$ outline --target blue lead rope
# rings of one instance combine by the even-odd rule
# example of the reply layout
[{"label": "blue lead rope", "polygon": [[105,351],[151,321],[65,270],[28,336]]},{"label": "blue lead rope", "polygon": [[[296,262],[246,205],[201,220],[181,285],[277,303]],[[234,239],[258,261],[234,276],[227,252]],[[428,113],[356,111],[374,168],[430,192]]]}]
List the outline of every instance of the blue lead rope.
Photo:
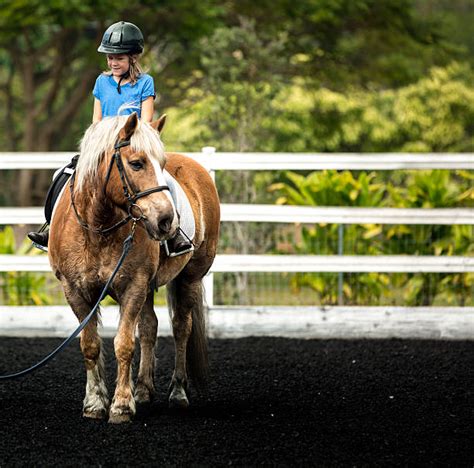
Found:
[{"label": "blue lead rope", "polygon": [[10,374],[0,376],[0,380],[9,380],[24,376],[44,366],[69,344],[85,327],[96,312],[109,287],[117,273],[130,250],[132,245],[135,228],[135,223],[134,223],[131,234],[124,240],[122,254],[115,268],[103,289],[97,302],[94,307],[88,315],[68,338],[52,352],[36,364],[26,369]]}]

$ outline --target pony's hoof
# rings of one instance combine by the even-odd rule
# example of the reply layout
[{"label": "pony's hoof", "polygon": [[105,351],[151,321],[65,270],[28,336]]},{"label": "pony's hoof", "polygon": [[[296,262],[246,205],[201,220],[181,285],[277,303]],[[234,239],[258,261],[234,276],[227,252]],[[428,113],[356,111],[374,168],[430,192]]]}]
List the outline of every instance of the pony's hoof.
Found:
[{"label": "pony's hoof", "polygon": [[186,395],[186,393],[183,388],[179,389],[175,388],[171,393],[169,399],[169,407],[175,409],[187,409],[189,406],[189,401]]},{"label": "pony's hoof", "polygon": [[131,401],[127,403],[123,402],[122,404],[117,404],[117,402],[110,407],[109,414],[109,423],[115,424],[119,424],[131,421],[136,412],[135,400],[134,402],[133,398]]},{"label": "pony's hoof", "polygon": [[106,410],[98,410],[94,411],[88,410],[84,410],[83,413],[83,417],[86,418],[91,419],[102,420],[106,418],[107,414]]},{"label": "pony's hoof", "polygon": [[119,424],[131,422],[132,418],[132,414],[130,413],[110,413],[108,422],[112,424]]},{"label": "pony's hoof", "polygon": [[141,405],[145,405],[151,403],[154,399],[156,395],[156,393],[153,389],[149,389],[146,385],[142,384],[137,384],[137,386],[134,392],[134,398],[137,404]]}]

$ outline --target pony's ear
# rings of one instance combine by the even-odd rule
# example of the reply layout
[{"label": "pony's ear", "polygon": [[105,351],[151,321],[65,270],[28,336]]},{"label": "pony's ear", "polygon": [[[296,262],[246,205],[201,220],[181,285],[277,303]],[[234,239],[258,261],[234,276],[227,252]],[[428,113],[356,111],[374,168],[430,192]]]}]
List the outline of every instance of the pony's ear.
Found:
[{"label": "pony's ear", "polygon": [[150,124],[158,133],[161,133],[163,128],[164,127],[167,115],[165,114],[163,114],[159,119],[155,121]]},{"label": "pony's ear", "polygon": [[124,126],[120,131],[119,135],[121,140],[129,140],[133,134],[137,126],[138,122],[138,117],[136,111],[129,116]]}]

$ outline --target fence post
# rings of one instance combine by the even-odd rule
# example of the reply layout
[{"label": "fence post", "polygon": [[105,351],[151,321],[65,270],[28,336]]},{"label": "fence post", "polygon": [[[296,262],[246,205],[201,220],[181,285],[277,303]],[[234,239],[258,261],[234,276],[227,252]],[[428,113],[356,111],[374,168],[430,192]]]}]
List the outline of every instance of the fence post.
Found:
[{"label": "fence post", "polygon": [[[339,223],[338,228],[338,255],[342,256],[344,252],[344,225]],[[343,305],[343,272],[339,272],[338,275],[338,305]]]},{"label": "fence post", "polygon": [[[203,281],[205,292],[205,300],[208,308],[212,308],[214,305],[214,282],[213,273],[209,272],[203,279]],[[202,154],[206,156],[211,157],[216,152],[216,148],[211,146],[206,146],[201,149]],[[215,171],[208,169],[208,171],[213,181],[215,182]]]}]

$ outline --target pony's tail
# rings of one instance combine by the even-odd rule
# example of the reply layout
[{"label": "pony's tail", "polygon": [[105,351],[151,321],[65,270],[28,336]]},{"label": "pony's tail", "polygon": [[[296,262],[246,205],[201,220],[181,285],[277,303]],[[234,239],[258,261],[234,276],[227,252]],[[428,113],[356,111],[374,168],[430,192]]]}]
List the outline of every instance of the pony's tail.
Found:
[{"label": "pony's tail", "polygon": [[203,288],[202,279],[193,283],[188,283],[181,279],[181,281],[177,278],[168,285],[168,302],[170,314],[174,312],[182,316],[189,310],[191,310],[192,316],[192,329],[187,343],[186,354],[187,372],[198,392],[202,394],[206,394],[208,389],[209,381],[209,373],[208,350],[206,318],[206,310],[203,299]]}]

